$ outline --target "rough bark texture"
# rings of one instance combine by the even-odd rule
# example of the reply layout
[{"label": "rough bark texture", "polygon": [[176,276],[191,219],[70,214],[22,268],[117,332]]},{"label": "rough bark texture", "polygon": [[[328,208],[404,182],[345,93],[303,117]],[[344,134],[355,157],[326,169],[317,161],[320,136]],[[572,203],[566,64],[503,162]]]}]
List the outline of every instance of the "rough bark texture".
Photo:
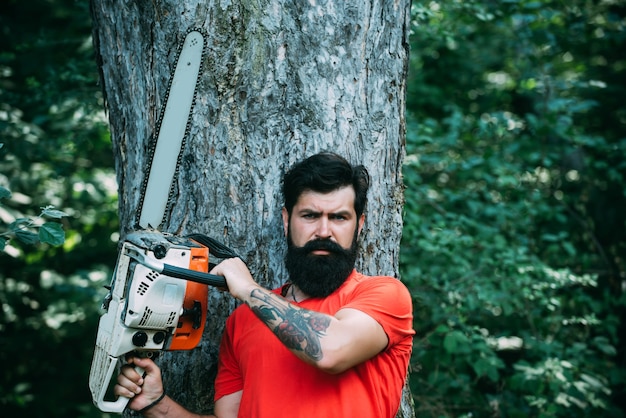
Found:
[{"label": "rough bark texture", "polygon": [[[280,215],[282,201],[279,188],[283,170],[300,159],[321,150],[332,150],[368,167],[372,180],[359,269],[365,273],[397,276],[403,200],[401,165],[404,154],[405,79],[407,73],[409,0],[318,1],[246,0],[201,1],[187,0],[142,1],[92,0],[94,39],[106,95],[120,195],[121,237],[132,228],[150,140],[163,102],[179,45],[190,28],[200,28],[206,33],[208,41],[189,140],[177,184],[176,203],[163,230],[180,234],[198,232],[210,235],[236,250],[250,267],[258,282],[272,288],[284,280],[283,258],[285,247]],[[225,319],[235,305],[231,297],[211,289],[209,319],[201,345],[193,351],[165,353],[160,360],[169,394],[194,411],[207,412],[212,406],[212,382],[215,375],[219,339]],[[414,416],[410,396],[405,396],[400,417]]]}]

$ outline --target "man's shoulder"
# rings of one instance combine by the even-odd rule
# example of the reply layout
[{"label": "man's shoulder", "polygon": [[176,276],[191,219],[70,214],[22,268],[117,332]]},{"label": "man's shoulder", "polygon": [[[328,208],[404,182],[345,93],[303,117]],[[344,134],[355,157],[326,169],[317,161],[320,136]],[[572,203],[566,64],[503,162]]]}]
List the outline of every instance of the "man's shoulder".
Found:
[{"label": "man's shoulder", "polygon": [[395,343],[413,335],[412,326],[412,297],[408,289],[399,279],[389,276],[372,276],[356,273],[351,277],[353,285],[351,289],[346,289],[344,308],[351,308],[359,310],[369,315],[382,325],[388,335]]},{"label": "man's shoulder", "polygon": [[389,276],[382,275],[378,276],[365,275],[355,270],[350,276],[346,282],[346,286],[342,290],[344,294],[349,295],[349,300],[359,299],[365,297],[375,298],[374,299],[391,303],[402,300],[407,301],[411,300],[410,292],[407,288],[399,279]]},{"label": "man's shoulder", "polygon": [[394,277],[385,275],[367,275],[356,270],[353,270],[350,277],[351,278],[358,281],[375,280],[380,280],[384,281],[389,280],[394,280],[398,281],[398,279]]},{"label": "man's shoulder", "polygon": [[348,280],[350,282],[355,286],[388,286],[402,288],[407,288],[400,280],[396,278],[391,276],[381,275],[367,275],[354,270]]}]

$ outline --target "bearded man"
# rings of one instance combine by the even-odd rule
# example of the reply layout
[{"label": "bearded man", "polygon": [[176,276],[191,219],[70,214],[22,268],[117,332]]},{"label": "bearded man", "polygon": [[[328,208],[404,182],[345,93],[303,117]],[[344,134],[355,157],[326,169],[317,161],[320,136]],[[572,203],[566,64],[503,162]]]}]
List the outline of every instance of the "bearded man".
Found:
[{"label": "bearded man", "polygon": [[[237,258],[225,260],[216,266],[210,273],[225,276],[230,294],[243,302],[228,319],[220,348],[218,371],[215,386],[215,418],[310,418],[314,417],[363,418],[394,418],[398,410],[412,348],[412,306],[410,293],[400,281],[391,277],[362,275],[354,269],[358,246],[358,238],[364,225],[369,176],[364,166],[353,166],[335,153],[319,153],[297,164],[283,176],[282,190],[285,201],[282,216],[288,247],[285,264],[290,277],[280,289],[269,290],[257,285],[243,261]],[[119,396],[132,397],[128,407],[140,411],[147,417],[198,417],[165,395],[159,368],[149,359],[133,358],[129,361],[145,370],[144,378],[128,365],[122,369],[115,392]]]}]

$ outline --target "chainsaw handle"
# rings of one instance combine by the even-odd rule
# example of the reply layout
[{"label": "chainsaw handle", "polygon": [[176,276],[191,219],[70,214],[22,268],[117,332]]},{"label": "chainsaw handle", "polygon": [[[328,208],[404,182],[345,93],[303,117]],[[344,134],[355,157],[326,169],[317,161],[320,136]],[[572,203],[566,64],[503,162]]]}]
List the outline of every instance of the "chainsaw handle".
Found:
[{"label": "chainsaw handle", "polygon": [[[94,399],[94,402],[101,411],[122,414],[130,400],[131,399],[123,396],[118,396],[116,400],[104,400],[106,393],[109,384],[112,380],[114,374],[117,370],[117,365],[120,359],[116,358],[110,357],[110,361],[104,377],[104,381],[106,384],[102,385],[100,391]],[[145,376],[145,372],[140,366],[135,366],[134,368],[137,373],[142,376]]]},{"label": "chainsaw handle", "polygon": [[203,284],[226,289],[228,288],[225,278],[221,276],[203,272],[175,266],[169,264],[165,264],[153,258],[148,256],[142,252],[137,247],[128,245],[125,250],[126,255],[147,267],[164,275],[172,277],[191,281]]},{"label": "chainsaw handle", "polygon": [[222,276],[212,274],[183,268],[167,264],[163,264],[161,272],[164,275],[191,281],[216,287],[227,289],[227,284],[225,278]]}]

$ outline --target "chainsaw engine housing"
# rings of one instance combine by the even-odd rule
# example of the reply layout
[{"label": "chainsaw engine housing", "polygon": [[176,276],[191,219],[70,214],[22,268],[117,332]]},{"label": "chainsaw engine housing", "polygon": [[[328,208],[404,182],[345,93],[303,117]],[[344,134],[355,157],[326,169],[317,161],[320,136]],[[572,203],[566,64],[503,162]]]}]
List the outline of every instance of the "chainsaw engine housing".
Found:
[{"label": "chainsaw engine housing", "polygon": [[206,319],[208,291],[207,285],[165,276],[137,262],[128,256],[126,249],[130,247],[166,264],[187,269],[206,272],[209,264],[209,249],[189,239],[153,231],[138,231],[128,235],[122,246],[111,282],[111,288],[103,304],[105,312],[100,318],[93,361],[90,374],[90,389],[97,405],[102,411],[119,408],[104,398],[113,374],[121,358],[132,351],[147,357],[160,350],[187,350],[196,347],[201,339]]}]

